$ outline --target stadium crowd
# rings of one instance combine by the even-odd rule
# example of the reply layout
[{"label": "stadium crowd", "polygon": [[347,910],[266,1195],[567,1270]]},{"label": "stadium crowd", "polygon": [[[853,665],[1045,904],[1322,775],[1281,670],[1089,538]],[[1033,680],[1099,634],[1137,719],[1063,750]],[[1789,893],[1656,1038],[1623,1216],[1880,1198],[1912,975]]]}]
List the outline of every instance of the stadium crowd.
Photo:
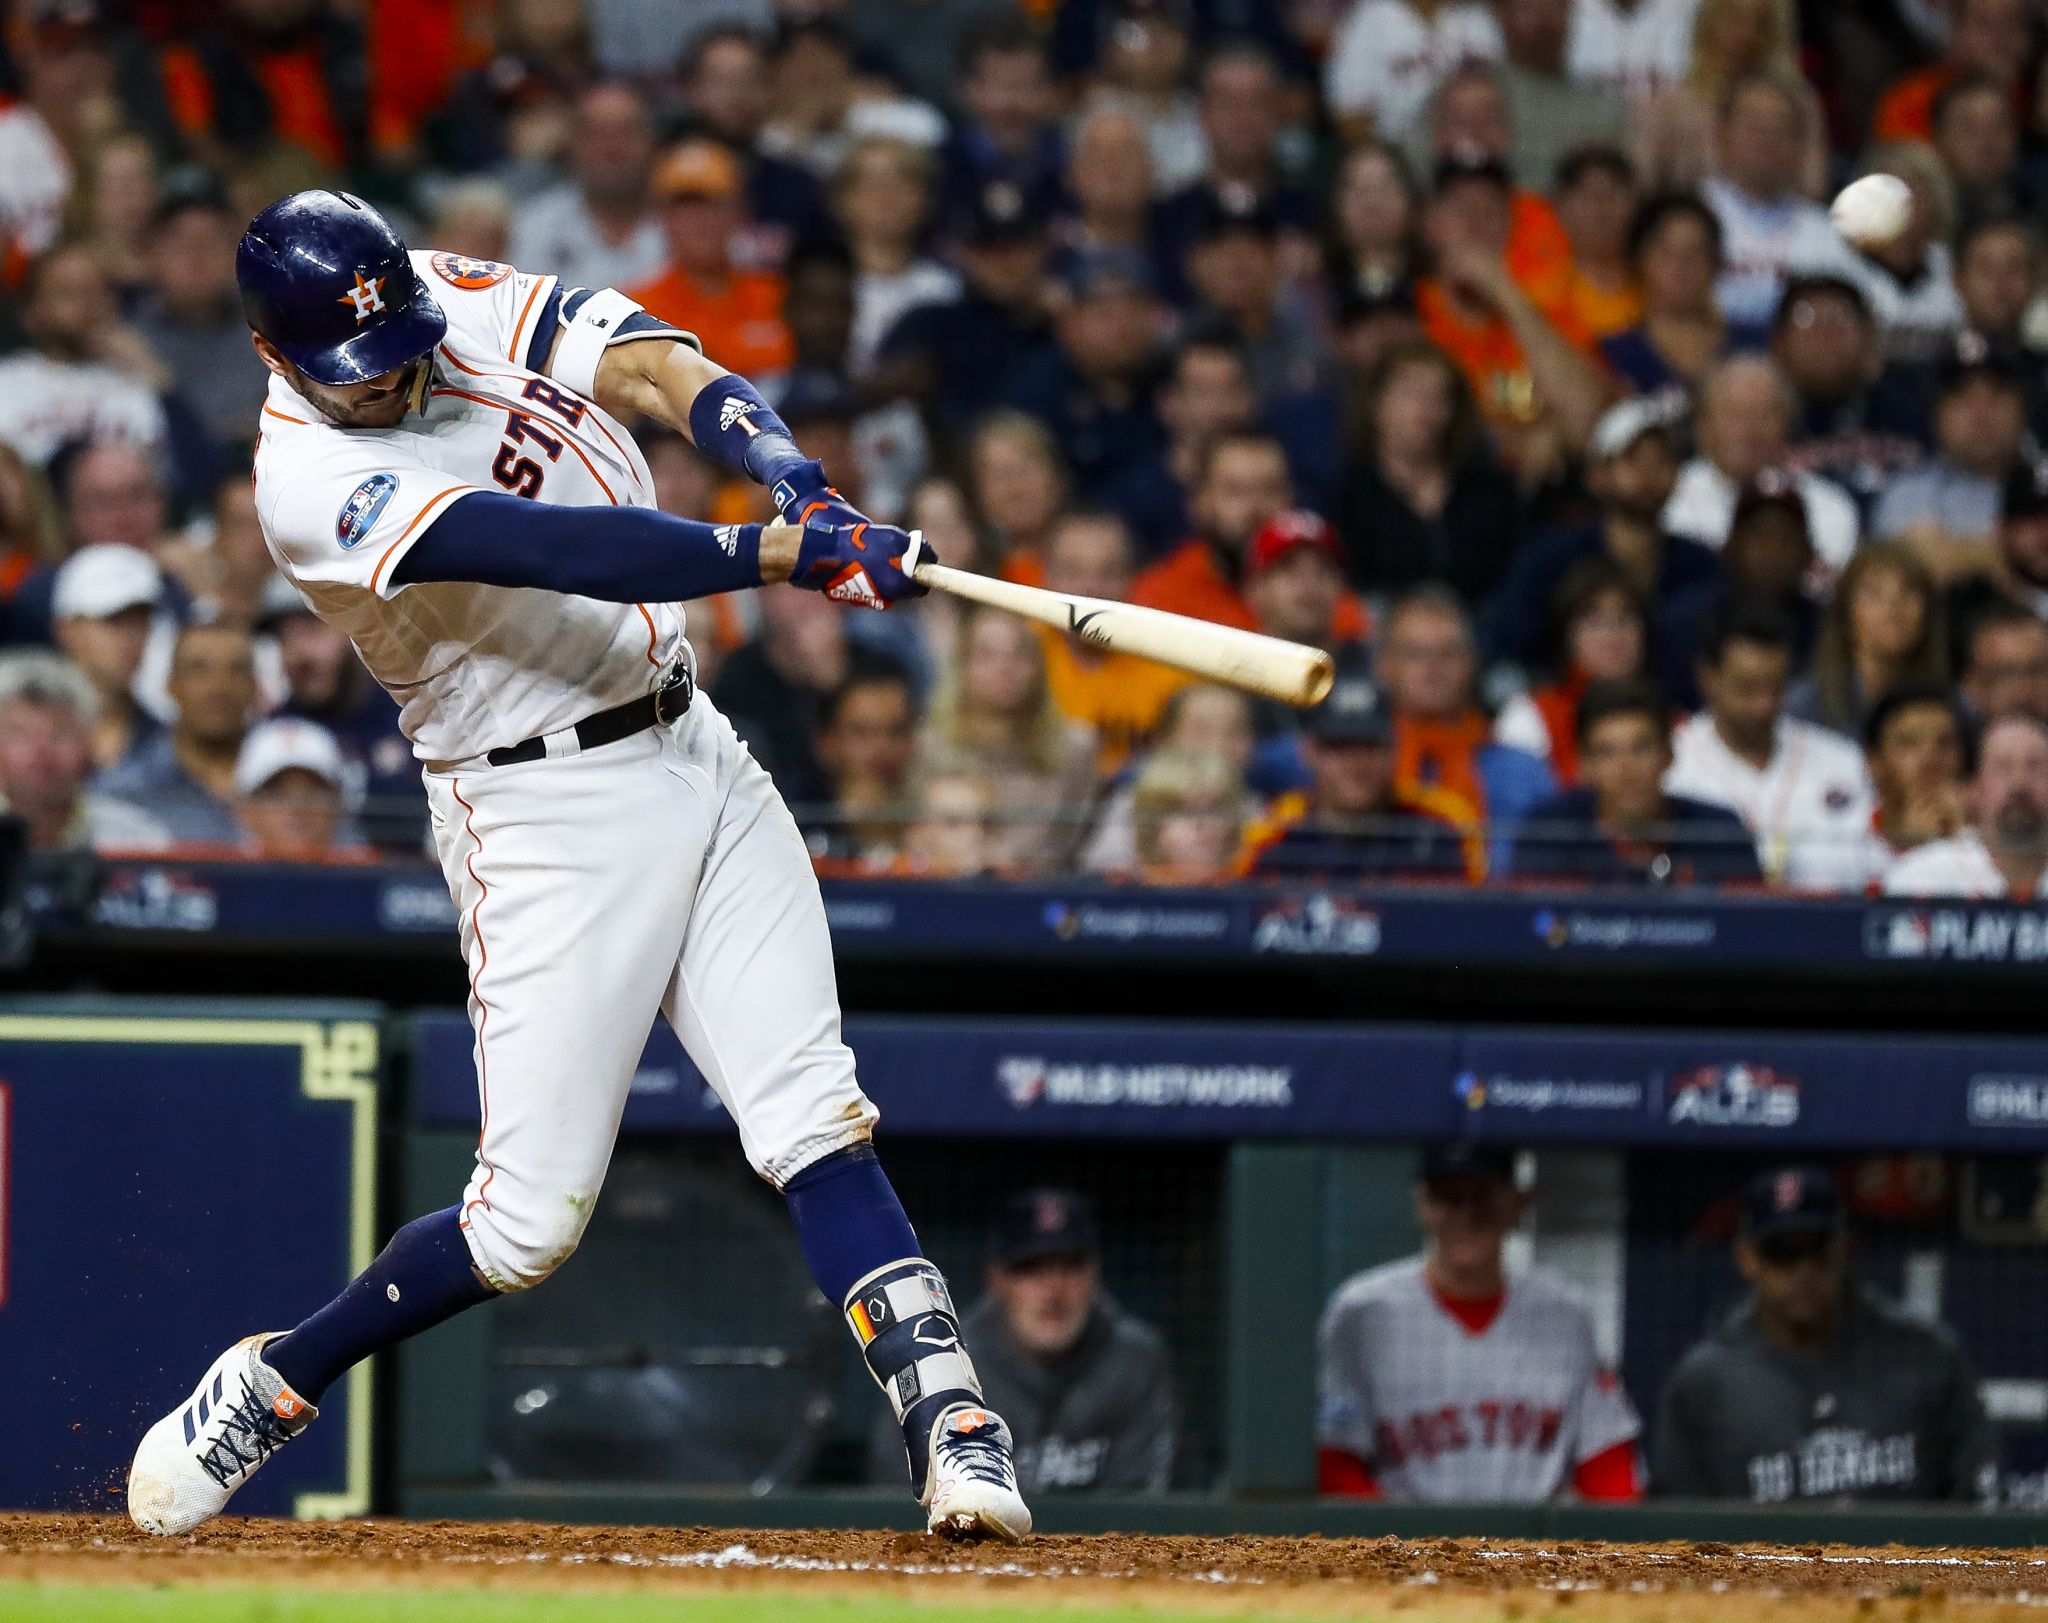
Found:
[{"label": "stadium crowd", "polygon": [[[939,876],[1087,871],[1193,884],[1250,875],[1768,884],[1821,891],[2035,897],[2048,893],[2048,297],[2035,209],[2048,185],[2048,21],[2033,0],[486,0],[12,0],[0,84],[0,793],[37,845],[366,861],[420,851],[425,807],[394,706],[273,570],[254,519],[247,465],[265,382],[236,301],[232,252],[243,220],[288,189],[346,184],[394,213],[414,244],[622,289],[752,378],[852,501],[877,518],[923,528],[947,562],[1275,633],[1331,649],[1341,676],[1326,704],[1302,716],[938,596],[879,616],[776,590],[691,606],[701,680],[797,808],[820,862],[846,871]],[[771,515],[678,437],[642,431],[663,506],[727,522]],[[1911,188],[1908,230],[1867,253],[1836,236],[1822,204],[1834,186],[1879,171]]]}]

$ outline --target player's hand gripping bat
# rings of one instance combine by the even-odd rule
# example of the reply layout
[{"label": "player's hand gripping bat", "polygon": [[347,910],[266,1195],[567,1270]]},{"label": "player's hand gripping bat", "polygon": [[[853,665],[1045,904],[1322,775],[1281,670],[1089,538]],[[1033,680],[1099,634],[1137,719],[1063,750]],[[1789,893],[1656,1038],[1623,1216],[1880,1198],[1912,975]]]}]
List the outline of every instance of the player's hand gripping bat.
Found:
[{"label": "player's hand gripping bat", "polygon": [[1331,689],[1335,669],[1329,653],[1288,641],[1136,605],[1035,588],[946,566],[924,558],[923,532],[914,531],[901,568],[925,586],[1035,620],[1105,648],[1125,652],[1305,709],[1320,702]]}]

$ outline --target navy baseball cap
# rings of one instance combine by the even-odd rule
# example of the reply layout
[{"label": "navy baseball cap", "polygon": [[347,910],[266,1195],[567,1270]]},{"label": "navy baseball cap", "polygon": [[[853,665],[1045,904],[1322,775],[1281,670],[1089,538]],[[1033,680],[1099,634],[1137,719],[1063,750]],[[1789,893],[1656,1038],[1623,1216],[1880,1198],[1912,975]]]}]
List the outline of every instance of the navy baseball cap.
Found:
[{"label": "navy baseball cap", "polygon": [[1997,343],[1974,331],[1965,331],[1958,334],[1941,356],[1938,373],[1939,386],[1944,393],[1980,375],[2004,383],[2017,390],[2024,387],[2025,369],[2020,357],[2006,346]]},{"label": "navy baseball cap", "polygon": [[1510,1185],[1516,1184],[1516,1153],[1512,1148],[1463,1140],[1453,1140],[1426,1146],[1422,1152],[1417,1177],[1423,1183],[1458,1177],[1482,1177]]},{"label": "navy baseball cap", "polygon": [[1009,180],[995,180],[984,185],[974,194],[961,226],[963,240],[971,245],[988,246],[1042,240],[1046,234],[1045,227],[1021,187]]},{"label": "navy baseball cap", "polygon": [[1192,215],[1191,234],[1196,243],[1207,242],[1237,233],[1243,233],[1266,239],[1276,236],[1281,226],[1278,214],[1270,202],[1247,186],[1225,185],[1202,191]]},{"label": "navy baseball cap", "polygon": [[1101,1247],[1099,1227],[1092,1204],[1077,1192],[1063,1188],[1043,1187],[1017,1192],[1005,1204],[993,1234],[990,1250],[991,1260],[999,1266],[1015,1266],[1053,1256],[1087,1258],[1099,1257]]},{"label": "navy baseball cap", "polygon": [[1394,720],[1389,702],[1376,682],[1363,671],[1340,671],[1327,697],[1306,715],[1304,725],[1310,737],[1321,744],[1391,744],[1394,734]]},{"label": "navy baseball cap", "polygon": [[1843,1224],[1844,1215],[1837,1183],[1827,1171],[1813,1166],[1788,1166],[1760,1174],[1747,1185],[1742,1198],[1741,1231],[1746,1238],[1761,1239],[1783,1234],[1831,1232]]}]

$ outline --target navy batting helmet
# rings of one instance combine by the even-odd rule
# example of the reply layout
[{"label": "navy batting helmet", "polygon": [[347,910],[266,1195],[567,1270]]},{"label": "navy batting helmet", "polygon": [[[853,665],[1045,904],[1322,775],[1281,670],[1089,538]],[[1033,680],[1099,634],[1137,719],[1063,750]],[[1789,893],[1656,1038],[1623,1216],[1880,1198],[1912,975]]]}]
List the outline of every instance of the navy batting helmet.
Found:
[{"label": "navy batting helmet", "polygon": [[290,195],[262,210],[248,226],[237,249],[237,278],[248,324],[316,382],[332,385],[358,384],[394,370],[429,352],[446,333],[447,317],[414,270],[402,240],[378,211],[355,196],[334,190],[309,190]]}]

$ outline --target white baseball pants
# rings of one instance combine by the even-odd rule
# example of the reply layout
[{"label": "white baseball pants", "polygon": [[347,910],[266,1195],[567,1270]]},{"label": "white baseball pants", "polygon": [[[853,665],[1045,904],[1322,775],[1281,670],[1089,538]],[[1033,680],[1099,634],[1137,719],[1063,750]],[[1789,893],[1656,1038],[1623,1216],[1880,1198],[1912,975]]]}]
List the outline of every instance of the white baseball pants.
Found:
[{"label": "white baseball pants", "polygon": [[633,1074],[658,1009],[737,1123],[750,1164],[777,1187],[819,1158],[868,1139],[877,1118],[843,1040],[825,915],[809,856],[787,807],[722,715],[700,694],[681,721],[587,752],[505,767],[426,771],[436,848],[460,917],[482,1120],[475,1170],[464,1196],[463,1222],[479,1272],[501,1291],[540,1282],[575,1250],[603,1182]]}]

